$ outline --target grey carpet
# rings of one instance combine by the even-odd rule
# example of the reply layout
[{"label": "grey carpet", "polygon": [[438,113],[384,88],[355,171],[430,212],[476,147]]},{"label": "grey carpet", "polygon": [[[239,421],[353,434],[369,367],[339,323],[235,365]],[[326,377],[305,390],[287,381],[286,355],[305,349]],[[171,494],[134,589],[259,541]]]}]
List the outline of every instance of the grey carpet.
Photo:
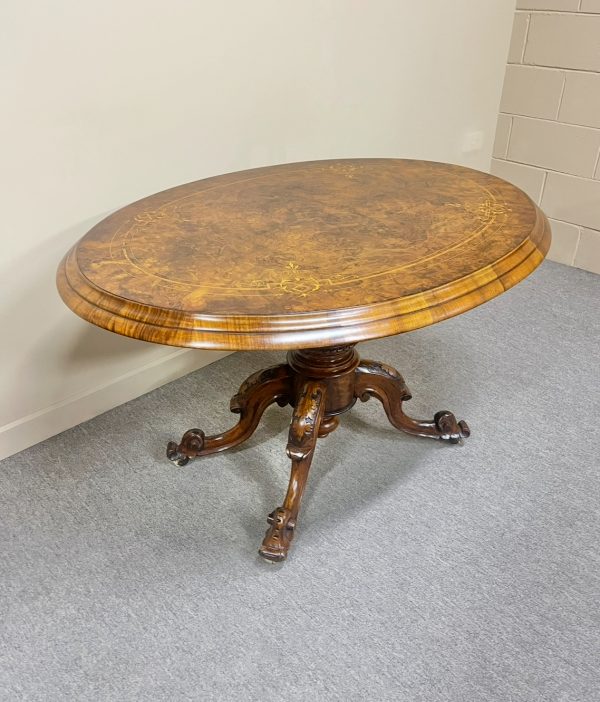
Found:
[{"label": "grey carpet", "polygon": [[292,555],[283,566],[269,566],[256,555],[269,511],[280,503],[287,483],[288,465],[284,451],[289,409],[270,408],[256,434],[244,447],[176,469],[163,458],[164,444],[192,425],[216,432],[231,424],[228,401],[246,375],[282,357],[272,353],[236,354],[14,456],[0,464],[1,566],[0,699],[4,700],[222,700],[567,701],[600,700],[600,489],[598,430],[600,417],[598,370],[600,277],[549,262],[516,289],[466,315],[408,335],[360,345],[363,354],[398,366],[415,396],[406,408],[423,417],[446,407],[469,421],[473,434],[462,448],[399,434],[390,427],[377,400],[356,407],[338,430],[319,444]]}]

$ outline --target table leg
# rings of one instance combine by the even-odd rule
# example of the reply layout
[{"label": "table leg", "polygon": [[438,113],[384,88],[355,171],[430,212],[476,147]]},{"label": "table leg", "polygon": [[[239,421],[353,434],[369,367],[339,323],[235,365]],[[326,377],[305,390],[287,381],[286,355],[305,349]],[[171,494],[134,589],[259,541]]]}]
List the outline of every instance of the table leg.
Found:
[{"label": "table leg", "polygon": [[219,452],[239,444],[253,433],[265,409],[275,401],[282,406],[290,403],[294,408],[286,451],[291,460],[290,480],[283,504],[268,516],[269,527],[258,552],[268,561],[283,561],[287,556],[296,528],[299,510],[317,440],[326,436],[337,428],[341,416],[351,409],[357,398],[366,401],[372,396],[380,400],[392,425],[410,434],[456,443],[469,436],[470,431],[465,421],[458,421],[450,411],[437,412],[432,420],[419,420],[404,414],[402,404],[412,398],[402,376],[393,368],[382,363],[360,359],[354,346],[299,350],[288,353],[288,363],[271,367],[253,374],[242,385],[231,401],[231,410],[240,415],[239,423],[225,433],[206,437],[200,429],[186,431],[179,443],[169,442],[166,456],[179,465],[185,465],[192,458]]},{"label": "table leg", "polygon": [[293,402],[293,373],[287,364],[280,364],[254,373],[244,382],[230,403],[231,411],[240,415],[239,422],[226,432],[206,437],[201,429],[191,429],[185,432],[180,442],[169,442],[167,448],[167,457],[179,466],[185,466],[190,459],[222,451],[239,444],[251,436],[255,430],[263,413],[268,406],[276,401],[281,407]]},{"label": "table leg", "polygon": [[355,396],[365,402],[374,396],[381,401],[391,424],[398,429],[410,434],[442,440],[452,443],[459,443],[470,435],[470,429],[464,420],[457,421],[453,413],[446,410],[440,411],[435,414],[433,420],[420,420],[412,418],[404,413],[402,407],[403,401],[410,400],[412,396],[402,376],[393,368],[385,364],[368,360],[362,360],[355,371]]},{"label": "table leg", "polygon": [[[306,484],[311,463],[325,410],[325,398],[327,383],[319,380],[310,380],[305,382],[299,393],[291,423],[287,448],[287,453],[292,462],[290,479],[283,505],[274,510],[268,517],[269,526],[259,551],[260,555],[267,560],[277,562],[286,558],[295,530],[302,497]],[[337,426],[337,421],[330,424],[329,431]]]}]

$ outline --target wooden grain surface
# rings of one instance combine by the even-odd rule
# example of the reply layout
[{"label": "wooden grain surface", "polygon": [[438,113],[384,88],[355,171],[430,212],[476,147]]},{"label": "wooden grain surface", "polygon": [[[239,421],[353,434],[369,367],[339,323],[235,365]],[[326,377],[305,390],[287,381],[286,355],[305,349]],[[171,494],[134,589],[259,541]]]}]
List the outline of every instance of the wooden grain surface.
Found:
[{"label": "wooden grain surface", "polygon": [[164,191],[121,209],[100,222],[73,247],[59,267],[57,282],[62,299],[80,316],[97,325],[128,336],[170,345],[218,349],[252,349],[323,347],[404,332],[456,315],[489,300],[526,277],[542,260],[549,247],[550,229],[545,216],[521,190],[494,176],[457,166],[430,162],[389,159],[358,159],[287,164],[214,177]]}]

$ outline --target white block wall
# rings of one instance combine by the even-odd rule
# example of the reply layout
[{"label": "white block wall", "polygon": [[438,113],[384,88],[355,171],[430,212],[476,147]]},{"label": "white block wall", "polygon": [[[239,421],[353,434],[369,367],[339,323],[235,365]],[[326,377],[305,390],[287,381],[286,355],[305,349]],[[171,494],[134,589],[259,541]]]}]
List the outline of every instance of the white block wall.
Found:
[{"label": "white block wall", "polygon": [[518,0],[497,127],[491,171],[522,188],[539,204],[551,220],[554,239],[548,258],[600,274],[600,0]]}]

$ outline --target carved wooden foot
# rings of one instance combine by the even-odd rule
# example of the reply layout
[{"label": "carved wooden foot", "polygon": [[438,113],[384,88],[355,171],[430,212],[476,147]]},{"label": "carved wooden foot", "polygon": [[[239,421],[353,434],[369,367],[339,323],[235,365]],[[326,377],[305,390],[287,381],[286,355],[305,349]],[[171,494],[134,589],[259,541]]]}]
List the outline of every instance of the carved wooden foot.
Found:
[{"label": "carved wooden foot", "polygon": [[293,373],[287,364],[281,364],[263,370],[253,374],[242,384],[238,392],[230,402],[231,411],[240,415],[238,423],[226,432],[206,437],[200,429],[192,429],[185,432],[180,442],[169,442],[167,446],[167,457],[173,462],[180,466],[186,465],[190,459],[222,451],[239,444],[251,436],[255,430],[263,413],[268,406],[276,401],[281,407],[293,402]]},{"label": "carved wooden foot", "polygon": [[403,412],[402,405],[404,401],[410,400],[412,396],[402,376],[393,368],[382,363],[368,360],[362,360],[356,369],[355,388],[356,397],[366,402],[373,396],[380,400],[391,424],[395,427],[410,434],[446,441],[453,444],[461,442],[470,435],[470,429],[464,420],[457,421],[454,414],[446,410],[437,412],[432,421],[413,419]]},{"label": "carved wooden foot", "polygon": [[[286,559],[293,536],[300,506],[325,409],[325,399],[326,383],[318,380],[311,380],[304,384],[299,394],[290,426],[287,452],[292,462],[290,479],[283,506],[274,510],[268,517],[269,526],[259,551],[260,555],[267,560],[277,562]],[[330,432],[337,424],[328,426]]]}]

